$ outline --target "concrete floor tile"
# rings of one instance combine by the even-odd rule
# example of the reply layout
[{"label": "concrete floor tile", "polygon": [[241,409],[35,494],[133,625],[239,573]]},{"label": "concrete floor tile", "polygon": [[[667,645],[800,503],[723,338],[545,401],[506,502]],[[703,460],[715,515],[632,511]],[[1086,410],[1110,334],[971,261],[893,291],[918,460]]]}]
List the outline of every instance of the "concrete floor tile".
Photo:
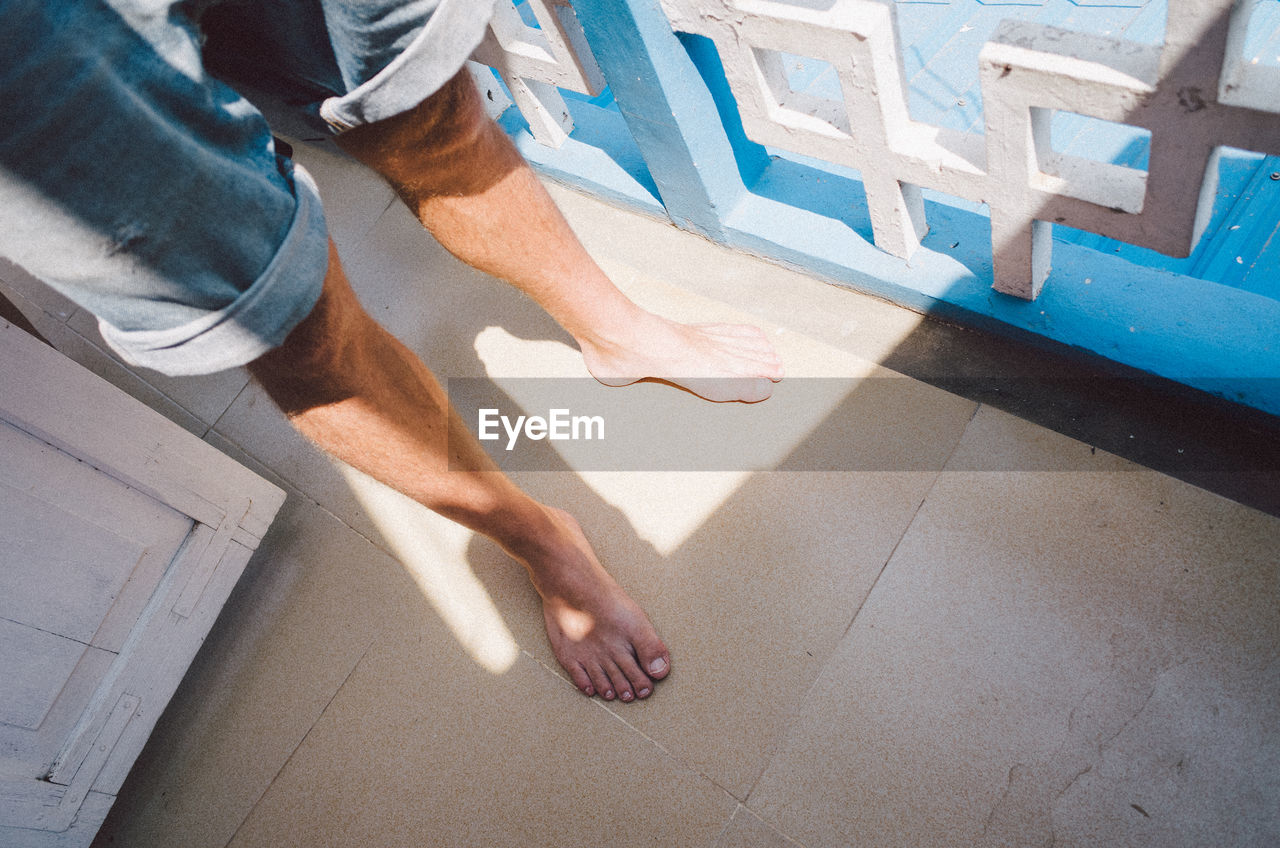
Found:
[{"label": "concrete floor tile", "polygon": [[291,496],[257,552],[128,778],[94,846],[222,848],[265,791],[382,628],[389,611],[401,603],[419,603],[420,594],[395,561],[310,502]]},{"label": "concrete floor tile", "polygon": [[321,451],[296,431],[259,385],[251,382],[221,418],[210,435],[210,442],[223,447],[229,446],[250,458],[255,466],[269,469],[268,478],[299,491],[322,506],[367,538],[377,539],[377,532],[368,510],[354,494],[344,475],[345,467]]},{"label": "concrete floor tile", "polygon": [[518,338],[573,346],[572,339],[524,295],[503,282],[464,265],[440,246],[402,204],[395,203],[359,243],[341,253],[346,272],[365,309],[425,362],[442,382],[454,377],[480,377],[487,373],[476,352],[476,339],[488,328],[496,326]]},{"label": "concrete floor tile", "polygon": [[78,306],[54,289],[39,281],[20,266],[4,258],[0,258],[0,291],[12,300],[15,296],[23,298],[58,321],[65,321],[78,310]]},{"label": "concrete floor tile", "polygon": [[683,232],[668,222],[647,218],[615,207],[570,188],[548,183],[548,190],[590,253],[621,286],[632,274],[661,279],[693,295],[729,304],[759,321],[782,326],[871,361],[882,361],[922,323],[921,315],[878,299]]},{"label": "concrete floor tile", "polygon": [[1280,521],[1161,475],[1126,465],[984,406],[955,455],[957,464],[990,451],[1011,451],[1023,468],[1046,452],[1104,470],[943,472],[855,622],[808,696],[808,703],[748,800],[750,807],[805,845],[1271,845],[1280,839],[1280,735],[1280,582],[1277,578]]},{"label": "concrete floor tile", "polygon": [[[613,705],[610,709],[739,798],[745,798],[828,653],[842,635],[975,411],[972,403],[913,381],[888,378],[870,363],[798,335],[781,334],[778,343],[793,375],[778,385],[773,398],[759,405],[710,404],[663,386],[645,385],[618,390],[667,416],[686,416],[692,425],[729,419],[737,430],[758,434],[758,457],[743,457],[759,466],[804,469],[806,473],[611,471],[574,474],[569,460],[556,473],[524,472],[513,477],[537,498],[569,510],[580,520],[605,564],[650,614],[672,650],[675,671],[647,704]],[[474,538],[469,558],[473,569],[503,603],[515,641],[552,668],[556,665],[542,630],[538,598],[495,546]],[[647,307],[682,320],[745,320],[742,312],[639,276],[619,283]],[[529,340],[488,338],[478,347],[491,373],[537,365],[558,376],[572,375],[573,362],[552,363]],[[527,409],[533,404],[499,375],[492,378]],[[820,376],[838,391],[818,399],[812,390]],[[824,472],[817,469],[842,467],[878,471]]]},{"label": "concrete floor tile", "polygon": [[970,423],[946,466],[947,472],[1073,472],[1077,471],[1098,473],[1140,471],[1140,466],[1077,440],[1063,436],[1051,430],[1031,424],[987,405],[983,405]]},{"label": "concrete floor tile", "polygon": [[321,195],[330,236],[341,251],[359,243],[391,204],[398,202],[394,192],[378,175],[341,153],[329,139],[319,144],[291,140],[295,162],[303,166],[316,182]]},{"label": "concrete floor tile", "polygon": [[[609,705],[620,718],[655,739],[677,758],[704,773],[738,798],[745,798],[831,650],[837,644],[933,479],[928,474],[778,474],[755,474],[680,547],[666,556],[637,536],[624,515],[587,488],[518,475],[516,479],[543,500],[565,508],[579,518],[603,563],[650,615],[673,655],[673,671],[646,702]],[[469,553],[470,564],[493,597],[500,598],[506,620],[517,642],[551,668],[556,664],[541,627],[538,598],[495,546],[477,537]],[[682,501],[679,486],[671,486],[666,501],[678,510]]]},{"label": "concrete floor tile", "polygon": [[[759,468],[879,468],[885,473],[603,472],[572,473],[571,456],[555,473],[525,472],[514,476],[531,494],[576,514],[605,563],[653,617],[673,651],[677,670],[648,704],[614,706],[619,715],[739,797],[745,796],[824,658],[844,630],[973,413],[975,405],[912,381],[886,379],[874,365],[798,335],[780,334],[777,342],[792,374],[766,403],[712,405],[662,386],[637,386],[617,391],[659,415],[687,417],[692,425],[730,422],[726,429],[760,434],[745,450],[761,449],[760,456],[742,458]],[[510,599],[508,621],[518,643],[552,667],[555,663],[542,632],[537,597],[494,546],[476,538],[471,563],[494,596]],[[526,410],[538,406],[501,374],[575,376],[578,360],[556,359],[527,339],[488,333],[476,345],[493,380]],[[637,275],[618,283],[646,307],[680,320],[749,321],[734,309]],[[828,378],[821,398],[813,393],[817,377]]]},{"label": "concrete floor tile", "polygon": [[105,372],[130,370],[137,380],[141,380],[172,402],[177,404],[208,426],[213,425],[250,380],[246,369],[238,368],[207,375],[171,377],[149,369],[133,369],[122,362],[119,357],[102,339],[96,319],[89,312],[79,311],[69,318],[67,326],[81,336],[96,353],[93,364],[81,363],[94,370]]},{"label": "concrete floor tile", "polygon": [[567,845],[711,845],[736,803],[708,780],[686,768],[645,737],[629,729],[524,654],[497,675],[474,662],[429,609],[405,607],[356,670],[231,843],[236,848],[259,846],[407,846],[556,848]]},{"label": "concrete floor tile", "polygon": [[[830,651],[838,642],[935,479],[934,471],[810,472],[767,472],[745,475],[700,473],[518,474],[514,477],[536,497],[569,510],[579,518],[605,564],[651,616],[673,653],[674,671],[647,703],[611,706],[623,718],[740,798],[745,798]],[[881,416],[893,415],[893,405],[878,408],[875,391],[863,401],[855,397],[809,437],[813,444],[830,448],[842,444],[864,450],[879,444],[885,455],[935,452],[939,465],[965,425],[971,407],[937,391],[932,397],[937,420],[927,439],[903,442],[875,436]],[[549,665],[554,663],[539,623],[537,598],[494,546],[476,538],[471,555],[472,566],[494,596],[513,599],[507,618],[518,642]],[[916,399],[921,421],[930,417],[928,397]],[[675,540],[660,535],[665,522],[682,530]],[[827,425],[852,439],[824,438]]]}]

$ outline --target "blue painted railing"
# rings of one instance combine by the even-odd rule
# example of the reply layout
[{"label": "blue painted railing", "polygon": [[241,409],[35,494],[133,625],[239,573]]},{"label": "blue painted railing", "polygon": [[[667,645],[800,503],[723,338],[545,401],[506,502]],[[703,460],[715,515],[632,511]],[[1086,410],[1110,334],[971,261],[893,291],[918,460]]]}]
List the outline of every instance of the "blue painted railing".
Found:
[{"label": "blue painted railing", "polygon": [[[756,145],[746,138],[714,44],[700,36],[676,32],[657,0],[573,0],[577,20],[608,88],[596,97],[563,92],[574,130],[558,148],[535,141],[521,112],[509,108],[499,119],[534,166],[552,178],[728,245],[949,320],[1054,340],[1276,414],[1280,409],[1280,160],[1240,151],[1226,151],[1219,161],[1218,194],[1206,232],[1189,258],[1173,258],[1086,232],[1054,227],[1052,272],[1037,300],[1027,301],[992,290],[991,222],[982,204],[924,191],[929,230],[908,262],[874,247],[870,219],[858,171]],[[981,127],[982,111],[977,55],[1001,18],[1016,17],[1159,44],[1164,26],[1163,2],[1042,0],[1021,5],[955,0],[948,2],[899,2],[897,12],[912,118],[963,131]],[[1126,127],[1060,113],[1053,126],[1053,147],[1142,167],[1150,136]],[[1280,2],[1262,0],[1254,12],[1246,51],[1280,61]],[[824,67],[800,60],[793,68],[792,88],[823,85]]]}]

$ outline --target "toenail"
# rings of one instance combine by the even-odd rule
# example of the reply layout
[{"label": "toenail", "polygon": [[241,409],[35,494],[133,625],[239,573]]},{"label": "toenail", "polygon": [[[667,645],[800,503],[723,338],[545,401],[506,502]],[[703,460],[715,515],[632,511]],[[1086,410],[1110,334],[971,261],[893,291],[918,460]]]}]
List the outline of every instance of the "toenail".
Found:
[{"label": "toenail", "polygon": [[615,693],[611,690],[606,690],[603,696],[606,700],[610,700],[615,697]]},{"label": "toenail", "polygon": [[666,660],[660,657],[651,662],[649,669],[652,674],[661,674],[666,670],[667,666]]},{"label": "toenail", "polygon": [[649,695],[650,691],[648,688],[643,688],[639,690],[638,695],[641,699]]}]

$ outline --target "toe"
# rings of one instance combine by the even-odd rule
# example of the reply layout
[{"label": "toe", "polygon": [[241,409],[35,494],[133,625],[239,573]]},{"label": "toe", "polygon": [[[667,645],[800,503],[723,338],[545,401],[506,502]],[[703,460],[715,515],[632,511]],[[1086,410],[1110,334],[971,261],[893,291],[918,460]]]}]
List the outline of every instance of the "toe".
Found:
[{"label": "toe", "polygon": [[752,403],[763,401],[771,396],[773,389],[773,382],[770,378],[758,378],[739,381],[739,397],[743,402]]},{"label": "toe", "polygon": [[612,700],[615,696],[615,692],[614,687],[604,669],[594,665],[589,672],[589,683],[595,694],[597,694],[605,700]]},{"label": "toe", "polygon": [[694,325],[707,332],[725,336],[747,339],[764,339],[768,337],[761,328],[752,325],[741,324],[705,323]]},{"label": "toe", "polygon": [[589,697],[595,694],[595,689],[590,676],[585,669],[579,664],[577,664],[567,670],[575,686],[586,695]]},{"label": "toe", "polygon": [[614,690],[621,701],[628,702],[634,700],[635,694],[635,690],[625,673],[614,663],[611,662],[606,665],[609,673],[609,678],[612,682]]},{"label": "toe", "polygon": [[655,636],[649,639],[637,641],[634,645],[638,665],[651,680],[660,680],[666,677],[669,672],[671,664],[669,651],[663,642]]},{"label": "toe", "polygon": [[744,376],[760,377],[775,381],[781,380],[783,376],[783,368],[781,360],[773,354],[768,356],[752,357],[743,357],[736,363],[738,372]]},{"label": "toe", "polygon": [[665,653],[663,655],[655,657],[645,665],[649,677],[655,680],[659,680],[663,679],[668,675],[671,666],[669,658]]},{"label": "toe", "polygon": [[631,692],[638,698],[646,698],[652,691],[652,682],[642,670],[635,657],[630,654],[616,658],[616,665],[629,682]]}]

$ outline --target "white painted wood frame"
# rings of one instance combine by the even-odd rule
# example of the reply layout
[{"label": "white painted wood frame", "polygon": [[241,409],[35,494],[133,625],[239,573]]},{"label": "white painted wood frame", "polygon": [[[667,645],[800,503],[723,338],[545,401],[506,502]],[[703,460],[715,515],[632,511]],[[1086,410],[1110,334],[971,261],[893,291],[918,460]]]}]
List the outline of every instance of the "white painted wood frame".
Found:
[{"label": "white painted wood frame", "polygon": [[88,846],[128,772],[285,497],[282,491],[152,410],[15,327],[0,320],[0,682],[0,846]]}]

